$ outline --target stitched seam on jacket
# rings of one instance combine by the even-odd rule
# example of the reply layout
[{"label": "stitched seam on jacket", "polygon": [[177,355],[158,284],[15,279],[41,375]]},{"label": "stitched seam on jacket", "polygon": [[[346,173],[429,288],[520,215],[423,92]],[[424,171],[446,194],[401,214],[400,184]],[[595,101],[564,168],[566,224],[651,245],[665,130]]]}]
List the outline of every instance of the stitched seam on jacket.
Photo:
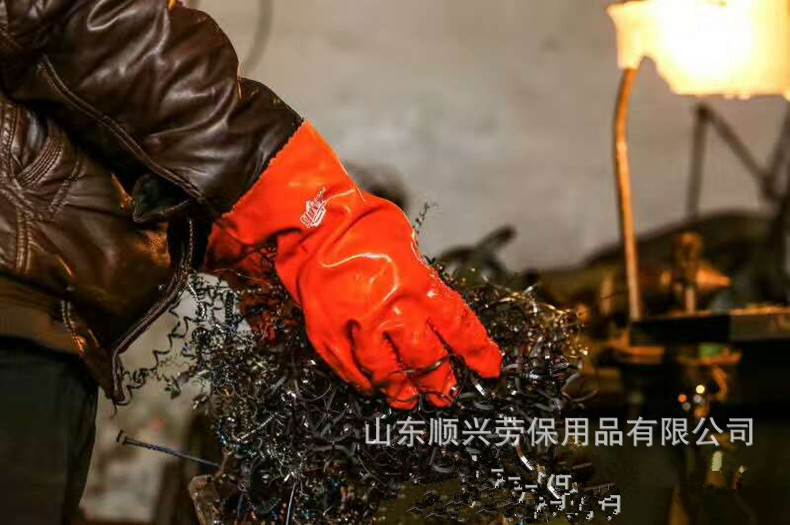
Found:
[{"label": "stitched seam on jacket", "polygon": [[137,160],[161,177],[176,184],[199,202],[210,206],[201,190],[185,178],[163,167],[153,160],[133,138],[116,122],[108,116],[100,112],[69,89],[63,80],[58,76],[57,72],[48,57],[44,55],[41,62],[45,70],[45,78],[52,88],[64,96],[73,108],[101,125],[116,137]]},{"label": "stitched seam on jacket", "polygon": [[0,130],[7,131],[0,139],[0,146],[2,149],[3,170],[2,177],[9,179],[12,172],[11,157],[11,148],[13,143],[13,139],[16,127],[16,117],[18,113],[18,108],[11,104],[3,103],[2,121],[0,123]]},{"label": "stitched seam on jacket", "polygon": [[[0,179],[3,183],[0,187],[0,194],[12,202],[16,210],[28,219],[46,220],[45,216],[27,197],[18,177],[13,175],[15,171],[12,165],[12,158],[11,151],[18,124],[20,112],[19,108],[12,104],[3,104],[4,108],[2,121],[0,121],[0,129],[6,130],[9,125],[13,127],[0,135],[0,155],[3,164],[0,168]],[[32,162],[36,164],[40,157],[49,155],[40,155]],[[10,117],[11,123],[7,122]]]},{"label": "stitched seam on jacket", "polygon": [[24,184],[31,185],[35,185],[51,170],[62,153],[64,137],[52,126],[48,126],[48,134],[44,144],[41,150],[34,160],[20,172],[17,178]]},{"label": "stitched seam on jacket", "polygon": [[24,275],[24,258],[27,242],[26,243],[25,233],[26,223],[24,214],[21,209],[16,209],[16,245],[15,268],[15,272],[20,275]]},{"label": "stitched seam on jacket", "polygon": [[12,104],[11,106],[12,110],[11,115],[11,123],[9,127],[10,132],[7,137],[7,141],[4,145],[4,156],[5,154],[8,169],[7,174],[14,174],[12,163],[14,138],[17,136],[20,119],[21,110],[16,106]]},{"label": "stitched seam on jacket", "polygon": [[[10,190],[4,187],[0,187],[0,194],[12,202],[16,209],[25,215],[26,217],[39,220],[45,220],[46,216],[41,212],[36,210],[30,202],[14,190]],[[8,178],[4,178],[4,182],[8,182]]]},{"label": "stitched seam on jacket", "polygon": [[[21,213],[30,218],[42,218],[42,214],[36,211],[33,205],[24,195],[17,179],[11,176],[13,169],[11,165],[11,148],[15,131],[19,108],[11,104],[7,104],[0,102],[3,106],[2,117],[0,121],[0,130],[8,132],[0,133],[0,158],[2,161],[2,166],[0,166],[0,179],[3,183],[0,186],[0,195],[2,195],[12,202],[17,212]],[[8,125],[12,125],[14,129],[6,130]],[[7,119],[12,118],[11,124]]]},{"label": "stitched seam on jacket", "polygon": [[73,184],[79,177],[82,170],[83,160],[81,156],[77,156],[71,172],[66,180],[62,183],[47,210],[50,218],[54,217],[62,208],[65,202],[69,190]]},{"label": "stitched seam on jacket", "polygon": [[23,241],[21,260],[21,265],[19,271],[22,276],[26,275],[28,272],[30,257],[30,249],[31,223],[28,217],[23,216],[22,224],[23,224]]},{"label": "stitched seam on jacket", "polygon": [[69,333],[79,353],[84,356],[84,346],[82,342],[82,337],[80,336],[71,314],[72,306],[70,302],[64,299],[60,300],[62,322]]}]

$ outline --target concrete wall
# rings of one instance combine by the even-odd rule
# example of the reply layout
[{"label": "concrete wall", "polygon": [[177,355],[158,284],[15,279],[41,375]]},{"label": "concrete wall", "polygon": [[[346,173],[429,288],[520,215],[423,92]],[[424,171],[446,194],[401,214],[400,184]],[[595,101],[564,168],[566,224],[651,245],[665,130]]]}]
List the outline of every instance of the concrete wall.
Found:
[{"label": "concrete wall", "polygon": [[[273,32],[260,66],[245,73],[267,83],[318,127],[344,158],[390,164],[401,171],[417,202],[432,201],[439,204],[424,230],[423,245],[428,252],[470,241],[505,222],[518,226],[519,238],[507,253],[507,260],[516,267],[570,263],[603,243],[617,239],[609,128],[619,77],[615,62],[614,29],[604,11],[606,2],[589,0],[303,0],[293,1],[275,0]],[[632,110],[632,141],[637,219],[640,230],[683,217],[691,138],[691,100],[672,95],[650,64],[639,78]],[[758,206],[757,196],[748,177],[715,139],[703,201],[705,209]],[[774,142],[785,102],[779,100],[713,101],[755,150],[765,156]],[[202,4],[226,27],[241,50],[251,40],[253,1],[204,0]]]},{"label": "concrete wall", "polygon": [[[613,29],[599,0],[275,0],[272,35],[260,64],[246,75],[264,81],[320,129],[344,159],[390,165],[401,172],[417,207],[425,200],[438,203],[423,231],[423,248],[430,253],[461,243],[470,243],[501,224],[517,225],[520,236],[504,255],[513,268],[572,263],[602,244],[618,239],[610,149],[610,123],[618,81]],[[692,121],[690,100],[672,95],[650,66],[639,77],[632,112],[632,140],[637,222],[640,231],[683,217]],[[96,460],[86,507],[95,516],[144,519],[150,515],[163,458],[149,453],[119,455],[113,441],[119,427],[152,441],[178,445],[189,403],[172,404],[154,386],[112,420],[103,409]],[[759,202],[751,180],[717,140],[713,140],[703,201],[704,209],[757,207]],[[781,100],[713,101],[762,159],[769,153],[785,108]],[[216,17],[242,52],[252,41],[257,0],[203,0],[200,5]],[[129,367],[150,361],[150,347],[164,345],[162,334],[170,324],[166,319],[126,358]]]}]

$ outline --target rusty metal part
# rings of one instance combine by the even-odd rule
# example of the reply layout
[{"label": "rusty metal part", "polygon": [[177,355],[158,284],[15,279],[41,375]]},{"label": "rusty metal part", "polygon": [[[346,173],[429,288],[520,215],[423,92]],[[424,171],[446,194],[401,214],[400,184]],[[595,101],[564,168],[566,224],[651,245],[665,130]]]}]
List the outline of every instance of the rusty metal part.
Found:
[{"label": "rusty metal part", "polygon": [[698,310],[698,288],[697,279],[702,261],[703,243],[702,237],[698,233],[690,232],[682,232],[675,237],[673,244],[673,288],[687,314]]},{"label": "rusty metal part", "polygon": [[639,262],[634,221],[632,191],[627,139],[628,110],[633,87],[638,73],[638,68],[630,68],[623,71],[615,114],[614,123],[614,156],[621,234],[624,250],[629,311],[629,320],[636,321],[642,318],[642,311],[641,292],[639,286]]}]

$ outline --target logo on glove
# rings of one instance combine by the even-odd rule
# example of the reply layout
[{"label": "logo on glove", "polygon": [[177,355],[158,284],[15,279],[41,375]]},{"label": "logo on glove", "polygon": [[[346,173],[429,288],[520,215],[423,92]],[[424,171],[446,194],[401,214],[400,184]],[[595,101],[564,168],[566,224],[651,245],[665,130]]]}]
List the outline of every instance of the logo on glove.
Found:
[{"label": "logo on glove", "polygon": [[308,228],[316,228],[321,224],[326,214],[326,209],[327,199],[325,199],[326,189],[321,189],[315,198],[305,203],[305,212],[300,218],[301,223]]}]

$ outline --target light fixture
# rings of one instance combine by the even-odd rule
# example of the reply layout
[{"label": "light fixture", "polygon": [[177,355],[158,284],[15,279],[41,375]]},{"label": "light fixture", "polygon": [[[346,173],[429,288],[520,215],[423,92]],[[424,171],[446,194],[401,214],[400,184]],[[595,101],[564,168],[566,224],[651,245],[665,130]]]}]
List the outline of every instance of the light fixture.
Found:
[{"label": "light fixture", "polygon": [[621,69],[635,69],[645,57],[655,62],[659,74],[666,80],[673,92],[683,95],[719,95],[742,98],[758,95],[790,95],[790,2],[786,0],[643,0],[611,5],[608,10],[617,30],[618,63]]},{"label": "light fixture", "polygon": [[638,274],[639,262],[634,224],[627,139],[628,108],[633,87],[640,65],[646,57],[653,60],[659,73],[667,82],[672,91],[679,94],[700,96],[713,95],[742,98],[759,95],[782,95],[790,98],[790,0],[634,0],[609,6],[608,12],[617,29],[618,65],[623,71],[614,121],[614,149],[621,231],[624,249],[629,310],[629,319],[633,322],[642,319],[642,305]]}]

